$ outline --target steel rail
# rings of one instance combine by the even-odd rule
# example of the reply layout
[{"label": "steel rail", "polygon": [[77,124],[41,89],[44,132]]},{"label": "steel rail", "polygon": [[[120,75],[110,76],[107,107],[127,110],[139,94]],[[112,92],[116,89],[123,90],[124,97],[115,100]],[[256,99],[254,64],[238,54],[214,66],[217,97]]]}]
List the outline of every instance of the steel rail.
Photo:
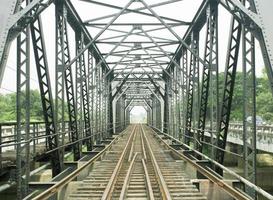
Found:
[{"label": "steel rail", "polygon": [[49,198],[60,190],[65,186],[67,185],[79,175],[79,173],[87,167],[88,167],[96,161],[102,156],[104,155],[107,150],[111,148],[114,143],[128,130],[125,130],[121,132],[119,136],[115,137],[111,142],[110,144],[109,144],[100,152],[91,159],[77,169],[67,176],[55,184],[51,187],[41,193],[32,199],[35,200],[42,200],[47,199]]},{"label": "steel rail", "polygon": [[129,162],[130,162],[133,155],[134,145],[135,140],[136,136],[136,135],[135,133],[133,139],[132,144],[130,150],[128,161]]},{"label": "steel rail", "polygon": [[131,162],[125,178],[123,184],[119,199],[120,200],[124,200],[125,198],[125,196],[127,189],[130,177],[130,176],[132,172],[133,167],[138,153],[137,151],[134,155],[134,156]]},{"label": "steel rail", "polygon": [[147,157],[146,153],[145,146],[143,138],[143,133],[142,130],[140,136],[141,138],[142,153],[144,158],[145,163],[147,161]]},{"label": "steel rail", "polygon": [[147,158],[146,153],[145,146],[143,138],[143,133],[141,130],[140,134],[141,144],[142,149],[143,159],[141,160],[142,162],[145,178],[146,183],[146,187],[148,191],[149,200],[154,200],[154,196],[151,182],[148,171],[146,164]]},{"label": "steel rail", "polygon": [[[185,161],[192,165],[195,169],[210,180],[215,183],[221,188],[229,194],[236,199],[243,200],[249,200],[249,198],[239,191],[226,183],[220,178],[216,175],[213,174],[208,170],[194,161],[189,158],[182,153],[172,147],[168,144],[152,129],[152,130],[157,138],[170,150],[180,158]],[[154,128],[164,135],[174,140],[183,145],[195,153],[203,157],[219,167],[226,171],[231,175],[238,179],[240,181],[252,188],[257,192],[268,199],[273,200],[273,196],[247,180],[224,166],[211,159],[207,156],[193,149],[189,146],[163,132],[156,128]]]},{"label": "steel rail", "polygon": [[121,155],[115,168],[105,189],[102,196],[101,200],[105,200],[109,199],[111,194],[112,194],[114,187],[115,184],[120,170],[123,162],[125,158],[126,153],[133,138],[135,134],[136,125],[135,125],[131,135],[130,136]]},{"label": "steel rail", "polygon": [[148,190],[149,200],[154,200],[154,198],[152,186],[149,176],[145,161],[146,160],[142,159],[142,163],[145,175],[146,185]]},{"label": "steel rail", "polygon": [[142,125],[141,124],[141,128],[148,150],[148,152],[150,156],[154,169],[156,176],[157,176],[160,187],[160,190],[163,195],[163,199],[170,200],[172,199],[168,188],[166,183],[164,179],[161,171],[155,157],[150,145],[147,138],[145,134],[145,132]]}]

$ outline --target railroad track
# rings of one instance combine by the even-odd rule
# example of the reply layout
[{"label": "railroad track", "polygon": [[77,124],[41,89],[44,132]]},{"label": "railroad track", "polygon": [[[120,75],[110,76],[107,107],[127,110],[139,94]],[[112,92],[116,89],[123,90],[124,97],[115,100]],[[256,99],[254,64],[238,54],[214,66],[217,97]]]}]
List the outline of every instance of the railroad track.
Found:
[{"label": "railroad track", "polygon": [[165,151],[153,135],[152,131],[149,127],[140,125],[132,125],[127,128],[112,147],[108,150],[103,158],[92,165],[90,174],[84,180],[77,183],[77,189],[66,196],[66,199],[75,200],[100,199],[104,200],[109,199],[152,199],[177,199],[198,200],[202,200],[206,199],[188,179],[182,162],[177,162],[171,155],[169,151]]}]

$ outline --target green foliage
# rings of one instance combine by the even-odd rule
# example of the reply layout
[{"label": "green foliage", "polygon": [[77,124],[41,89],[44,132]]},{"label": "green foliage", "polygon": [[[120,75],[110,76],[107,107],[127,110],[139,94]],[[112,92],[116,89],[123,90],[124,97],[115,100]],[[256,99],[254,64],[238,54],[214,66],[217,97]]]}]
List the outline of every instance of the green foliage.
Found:
[{"label": "green foliage", "polygon": [[230,115],[231,120],[242,121],[243,117],[243,105],[244,101],[243,96],[243,75],[241,72],[237,72],[236,77],[234,90],[233,95],[232,108],[231,113],[231,117]]},{"label": "green foliage", "polygon": [[[0,122],[7,122],[16,121],[16,93],[10,93],[12,94],[0,95]],[[42,108],[39,91],[37,90],[31,90],[30,93],[30,115],[31,121],[42,121],[43,119],[43,113]],[[23,105],[26,105],[26,103],[23,99]]]},{"label": "green foliage", "polygon": [[[257,77],[256,80],[256,105],[257,115],[262,117],[262,119],[267,121],[269,122],[273,122],[273,98],[266,72],[263,69],[263,73],[261,77]],[[243,106],[244,102],[243,95],[243,76],[242,72],[237,72],[236,75],[235,85],[233,93],[233,98],[231,111],[231,115],[230,117],[231,121],[242,121],[243,119]],[[222,101],[223,96],[224,78],[224,72],[220,72],[218,77],[219,83],[219,96],[220,106]],[[208,110],[210,110],[211,103],[209,98],[208,106]],[[207,113],[208,117],[209,119],[210,117],[210,112]],[[213,79],[215,80],[215,76]],[[214,104],[215,106],[215,101]]]},{"label": "green foliage", "polygon": [[[256,80],[256,101],[257,115],[262,117],[265,120],[269,122],[273,122],[273,98],[268,79],[266,74],[264,70],[262,75],[261,77],[257,77]],[[242,72],[237,72],[236,75],[235,88],[234,88],[232,105],[231,116],[231,120],[236,121],[242,121],[243,117],[243,105],[244,101],[243,96],[243,76]],[[222,94],[224,82],[224,73],[220,73],[219,76],[220,103],[222,100]]]},{"label": "green foliage", "polygon": [[[3,122],[15,122],[17,113],[16,112],[16,93],[9,93],[11,94],[0,95],[0,123]],[[43,111],[42,107],[40,94],[38,90],[31,90],[30,93],[30,121],[44,121]],[[64,120],[68,120],[68,108],[66,104],[65,103],[64,112]],[[26,103],[24,99],[22,99],[23,108],[25,108]],[[24,118],[25,111],[22,112]],[[53,103],[55,102],[53,99]]]},{"label": "green foliage", "polygon": [[14,121],[16,120],[16,111],[15,113],[16,107],[16,103],[15,105],[16,99],[16,95],[14,92],[13,94],[1,95],[0,96],[0,120],[1,122]]}]

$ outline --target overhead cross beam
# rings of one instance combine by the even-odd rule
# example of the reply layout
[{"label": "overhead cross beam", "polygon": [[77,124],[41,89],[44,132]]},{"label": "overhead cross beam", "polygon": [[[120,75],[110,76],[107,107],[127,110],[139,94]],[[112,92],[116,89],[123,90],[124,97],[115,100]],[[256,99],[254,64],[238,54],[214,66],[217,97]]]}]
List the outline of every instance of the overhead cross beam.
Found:
[{"label": "overhead cross beam", "polygon": [[[95,4],[101,5],[103,6],[112,8],[122,10],[123,8],[124,7],[115,6],[117,5],[108,4],[92,0],[80,0],[82,1],[89,2]],[[149,13],[142,12],[139,10],[143,10],[147,8],[143,7],[142,8],[134,9],[135,10],[126,8],[124,13],[135,13],[143,15],[145,15],[149,16],[154,17],[153,15]],[[161,16],[161,18],[167,20],[177,22],[186,25],[191,24],[188,22],[186,22],[171,18],[167,17]],[[151,5],[151,7],[156,7],[167,4],[174,2],[182,1],[180,0],[171,0],[173,1],[168,1],[157,4]],[[94,20],[88,20],[84,23],[91,23],[89,22]],[[109,16],[104,17],[104,18],[113,17],[111,16],[113,15]]]},{"label": "overhead cross beam", "polygon": [[130,74],[128,74],[123,80],[121,84],[117,87],[116,91],[112,97],[113,100],[120,91],[121,91],[122,87],[126,82]]},{"label": "overhead cross beam", "polygon": [[[112,24],[110,25],[112,26],[164,26],[160,23],[114,23]],[[108,24],[104,23],[87,23],[84,25],[89,26],[105,26]],[[181,26],[186,24],[178,23],[168,23],[169,26]]]}]

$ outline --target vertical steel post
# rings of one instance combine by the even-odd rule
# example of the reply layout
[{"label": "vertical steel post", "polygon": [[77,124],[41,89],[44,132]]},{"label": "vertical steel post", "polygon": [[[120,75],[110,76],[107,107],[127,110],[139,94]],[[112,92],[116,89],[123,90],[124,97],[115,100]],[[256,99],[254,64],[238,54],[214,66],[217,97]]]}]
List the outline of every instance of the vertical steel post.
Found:
[{"label": "vertical steel post", "polygon": [[93,60],[94,60],[93,56],[92,51],[91,49],[88,49],[87,68],[87,81],[88,87],[89,103],[90,122],[91,134],[92,135],[91,140],[94,141],[94,111],[93,113],[94,107],[94,100],[93,102],[94,94],[94,75],[93,70],[94,64]]},{"label": "vertical steel post", "polygon": [[[64,93],[66,94],[67,106],[69,121],[69,130],[68,137],[71,142],[78,141],[79,137],[78,133],[77,116],[76,112],[77,112],[75,101],[73,79],[71,67],[65,68],[65,67],[70,61],[70,55],[68,39],[67,27],[66,10],[64,5],[61,1],[56,4],[56,71],[56,104],[56,108],[59,109],[59,101],[64,105]],[[76,142],[73,146],[74,161],[80,159],[81,155],[80,146],[78,142]],[[61,119],[62,143],[64,143],[65,136],[64,131],[65,131],[64,116],[64,112],[65,108],[61,107]],[[56,114],[57,122],[59,122],[59,114]],[[62,154],[64,154],[65,147],[63,147]],[[64,80],[65,85],[62,84]],[[57,109],[56,112],[59,113]],[[64,85],[65,87],[65,92],[64,89]]]},{"label": "vertical steel post", "polygon": [[[187,106],[186,110],[185,127],[185,131],[184,142],[189,145],[190,143],[190,138],[193,137],[192,130],[192,122],[194,122],[194,115],[193,108],[195,103],[196,105],[197,100],[194,101],[195,93],[196,88],[195,88],[197,80],[196,81],[196,76],[198,76],[198,72],[197,61],[196,57],[192,52],[191,54],[189,72],[189,74],[187,86]],[[195,32],[192,33],[192,37],[191,46],[193,50],[194,48],[195,54],[198,52],[198,39],[199,41],[198,34]]]},{"label": "vertical steel post", "polygon": [[[82,112],[80,115],[80,119],[84,121],[81,122],[81,130],[82,128],[84,123],[84,130],[82,130],[81,137],[86,137],[85,141],[87,148],[88,152],[92,150],[92,139],[90,122],[90,113],[88,89],[87,78],[84,53],[80,55],[79,60],[77,68],[77,76],[78,84],[79,88],[76,88],[80,90],[78,93],[78,100],[80,111]],[[83,33],[79,34],[81,35],[76,35],[77,45],[77,51],[78,53],[83,49],[84,41]]]},{"label": "vertical steel post", "polygon": [[[255,40],[254,36],[246,26],[242,24],[242,51],[243,81],[243,96],[244,100],[243,113],[243,138],[244,156],[243,154],[244,162],[244,172],[245,178],[252,182],[254,184],[256,184],[256,85],[255,62]],[[247,194],[251,196],[254,200],[257,198],[255,190],[247,186],[245,187]],[[254,9],[252,5],[247,1],[242,1],[250,10]],[[248,118],[252,118],[249,120]]]},{"label": "vertical steel post", "polygon": [[[211,3],[207,9],[207,25],[206,36],[204,56],[205,63],[208,64],[203,66],[202,83],[200,104],[198,124],[197,137],[197,141],[196,146],[198,151],[202,152],[203,149],[204,131],[206,124],[208,102],[209,100],[209,94],[211,97],[210,101],[215,99],[213,92],[215,89],[212,83],[211,79],[213,79],[212,74],[218,66],[218,55],[217,48],[218,44],[217,37],[217,25],[218,21],[217,19],[218,14],[217,7]],[[210,129],[212,133],[212,124],[214,116],[214,105],[211,101],[211,109],[210,118],[211,125]],[[213,134],[212,137],[213,139]]]},{"label": "vertical steel post", "polygon": [[[180,124],[181,118],[180,120],[181,106],[181,102],[180,104],[181,98],[181,87],[178,87],[178,84],[175,84],[173,81],[173,87],[175,91],[175,105],[174,109],[175,113],[174,117],[175,119],[175,136],[178,140],[180,136]],[[181,78],[181,71],[183,70],[179,70],[175,65],[175,78],[176,80],[180,80],[180,84],[182,85]],[[180,66],[180,59],[177,59],[177,62]]]},{"label": "vertical steel post", "polygon": [[[23,199],[28,193],[28,187],[30,168],[30,140],[29,134],[30,112],[30,30],[28,25],[19,35],[17,38],[17,76],[16,99],[16,113],[17,111],[16,120],[17,123],[16,128],[16,139],[17,143],[16,150],[16,172],[17,181],[17,199]],[[25,6],[30,2],[27,0],[24,2]],[[25,145],[20,143],[23,141],[26,142]],[[23,179],[22,175],[25,175],[25,178]],[[24,133],[24,136],[21,134]]]},{"label": "vertical steel post", "polygon": [[[169,94],[168,78],[165,74],[164,78],[165,82],[165,86],[164,101],[164,113],[163,130],[165,133],[169,133],[169,96],[168,92]],[[157,105],[158,106],[158,99],[156,99]],[[160,115],[158,114],[160,113],[156,113],[156,116]],[[159,108],[157,107],[156,107],[157,110]]]},{"label": "vertical steel post", "polygon": [[[84,63],[82,63],[84,59],[84,55],[82,54],[76,61],[76,67],[75,74],[76,72],[75,78],[76,78],[75,82],[76,86],[76,97],[75,95],[76,103],[76,111],[78,131],[78,138],[80,139],[84,137],[85,137],[84,132],[83,112],[83,102],[82,93],[83,77],[81,68],[83,67],[82,64]],[[76,54],[77,56],[81,50],[83,46],[81,39],[82,35],[81,31],[74,34],[76,35],[75,36]],[[86,140],[83,140],[83,144],[86,144]]]},{"label": "vertical steel post", "polygon": [[[55,29],[56,33],[56,41],[55,46],[56,50],[55,65],[55,81],[56,79],[55,86],[55,109],[56,127],[56,131],[61,134],[59,136],[59,141],[61,145],[64,145],[65,134],[64,113],[65,113],[64,106],[64,100],[65,102],[64,95],[64,88],[65,90],[64,81],[64,70],[65,72],[64,66],[65,68],[64,59],[64,46],[65,48],[64,41],[64,33],[65,29],[64,24],[65,23],[63,3],[56,3],[55,9],[56,25]],[[60,149],[61,164],[63,169],[63,164],[64,152],[65,148],[64,147]]]},{"label": "vertical steel post", "polygon": [[107,77],[109,83],[108,84],[108,94],[109,92],[108,99],[108,122],[109,136],[112,136],[113,132],[113,122],[114,124],[113,117],[113,99],[112,88],[113,72],[111,72]]},{"label": "vertical steel post", "polygon": [[[229,37],[229,41],[227,55],[225,74],[224,89],[223,94],[222,105],[220,113],[219,120],[217,128],[217,147],[215,154],[215,160],[221,164],[223,164],[224,160],[224,150],[226,146],[226,142],[227,138],[228,130],[230,115],[232,100],[236,74],[238,57],[239,50],[241,37],[241,24],[236,20],[232,17],[231,24],[231,28]],[[216,167],[216,171],[221,175],[223,173],[221,169],[217,168]]]},{"label": "vertical steel post", "polygon": [[186,123],[186,100],[185,100],[187,96],[187,83],[188,77],[187,79],[188,71],[188,56],[187,51],[184,47],[182,50],[182,66],[183,70],[181,70],[182,76],[181,74],[182,87],[180,87],[182,91],[181,91],[182,93],[181,108],[181,114],[180,114],[182,123],[181,121],[182,129],[180,135],[180,140],[181,142],[183,138],[186,138],[182,135],[186,133],[185,132],[186,128],[185,129]]},{"label": "vertical steel post", "polygon": [[[95,69],[95,78],[96,84],[95,82],[96,88],[96,97],[95,95],[96,105],[95,103],[96,107],[95,117],[96,121],[96,127],[95,131],[96,129],[95,138],[96,143],[97,145],[100,141],[100,96],[101,92],[100,87],[100,74],[101,66],[100,66]],[[99,60],[96,60],[96,66],[99,62]]]},{"label": "vertical steel post", "polygon": [[30,25],[33,47],[36,65],[39,83],[41,98],[46,128],[47,141],[48,145],[48,150],[55,150],[50,153],[52,166],[52,176],[55,176],[61,172],[61,160],[59,151],[58,146],[58,136],[56,133],[56,123],[54,114],[53,101],[50,80],[49,76],[47,59],[44,40],[43,32],[40,15],[37,20]]}]

